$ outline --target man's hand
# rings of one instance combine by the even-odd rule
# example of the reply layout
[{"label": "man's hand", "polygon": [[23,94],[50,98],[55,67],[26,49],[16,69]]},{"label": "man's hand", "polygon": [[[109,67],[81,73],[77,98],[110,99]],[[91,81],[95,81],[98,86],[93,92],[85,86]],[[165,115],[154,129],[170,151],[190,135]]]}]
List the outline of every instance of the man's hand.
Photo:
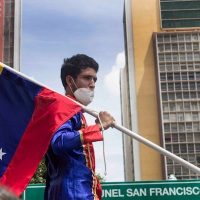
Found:
[{"label": "man's hand", "polygon": [[109,127],[113,127],[114,123],[115,125],[115,119],[110,115],[111,114],[105,111],[101,111],[99,114],[99,117],[101,121],[101,124],[100,122],[98,118],[97,118],[95,122],[97,123],[95,124],[98,124],[102,130],[102,125],[104,130],[105,128],[105,130],[109,128]]}]

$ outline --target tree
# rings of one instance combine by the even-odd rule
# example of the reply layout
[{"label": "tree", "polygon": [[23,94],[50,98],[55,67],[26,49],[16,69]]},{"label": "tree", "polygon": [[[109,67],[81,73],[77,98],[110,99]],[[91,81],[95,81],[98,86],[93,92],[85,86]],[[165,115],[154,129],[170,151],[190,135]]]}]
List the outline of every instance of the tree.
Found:
[{"label": "tree", "polygon": [[31,183],[44,183],[46,182],[46,178],[47,170],[45,164],[45,160],[43,159],[40,163],[38,168],[36,172],[31,180],[30,184]]}]

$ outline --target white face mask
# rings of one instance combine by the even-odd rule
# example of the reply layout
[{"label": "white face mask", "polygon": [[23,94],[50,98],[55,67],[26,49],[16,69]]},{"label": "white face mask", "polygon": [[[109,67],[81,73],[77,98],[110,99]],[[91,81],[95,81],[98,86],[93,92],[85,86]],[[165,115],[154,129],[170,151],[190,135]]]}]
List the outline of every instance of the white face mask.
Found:
[{"label": "white face mask", "polygon": [[86,106],[90,103],[91,103],[94,97],[94,91],[92,91],[88,88],[78,88],[74,93],[75,98],[81,103]]},{"label": "white face mask", "polygon": [[[93,101],[94,95],[94,91],[93,91],[88,88],[78,88],[74,80],[72,79],[74,84],[76,87],[77,88],[73,93],[76,99],[77,100],[81,103],[86,106]],[[71,86],[70,89],[72,92]]]}]

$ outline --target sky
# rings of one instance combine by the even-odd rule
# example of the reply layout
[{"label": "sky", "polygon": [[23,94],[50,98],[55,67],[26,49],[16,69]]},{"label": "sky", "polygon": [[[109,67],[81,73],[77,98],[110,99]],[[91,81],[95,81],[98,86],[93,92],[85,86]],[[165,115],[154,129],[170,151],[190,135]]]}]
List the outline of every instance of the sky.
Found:
[{"label": "sky", "polygon": [[[96,84],[95,95],[94,101],[88,107],[98,111],[108,111],[114,116],[118,124],[121,124],[121,111],[120,102],[119,79],[119,69],[124,67],[124,44],[123,21],[123,12],[124,0],[60,0],[56,1],[42,0],[29,0],[27,1],[22,1],[22,27],[21,50],[21,72],[57,91],[64,94],[64,90],[60,80],[60,68],[64,59],[78,53],[84,53],[94,58],[99,64],[98,80]],[[109,129],[104,132],[105,155],[106,163],[104,165],[103,152],[103,142],[98,142],[94,143],[96,158],[96,172],[105,177],[105,180],[111,182],[124,180],[122,140],[122,133],[114,129]],[[94,123],[94,118],[86,114],[89,124]],[[106,165],[107,176],[104,175]]]}]

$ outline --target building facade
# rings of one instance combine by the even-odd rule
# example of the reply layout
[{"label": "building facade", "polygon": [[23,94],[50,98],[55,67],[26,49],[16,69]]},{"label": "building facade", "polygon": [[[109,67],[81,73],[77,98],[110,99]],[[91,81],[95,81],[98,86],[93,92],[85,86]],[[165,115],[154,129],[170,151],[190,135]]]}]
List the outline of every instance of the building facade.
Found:
[{"label": "building facade", "polygon": [[21,28],[21,0],[0,0],[0,61],[9,66],[14,67],[15,67],[15,69],[19,70],[20,62],[20,48]]},{"label": "building facade", "polygon": [[[125,90],[128,95],[122,95],[122,103],[123,123],[137,133],[155,143],[193,164],[200,167],[200,61],[200,0],[151,0],[151,4],[148,0],[125,0],[124,25],[126,57],[126,66],[123,73],[121,73],[121,91]],[[197,179],[198,175],[170,159],[162,156],[157,152],[144,145],[137,142],[126,136],[123,137],[124,152],[125,180],[160,180],[167,179],[169,174],[173,174],[179,179]],[[125,102],[129,106],[128,113],[126,106],[124,106]],[[129,179],[131,173],[134,175]]]}]

